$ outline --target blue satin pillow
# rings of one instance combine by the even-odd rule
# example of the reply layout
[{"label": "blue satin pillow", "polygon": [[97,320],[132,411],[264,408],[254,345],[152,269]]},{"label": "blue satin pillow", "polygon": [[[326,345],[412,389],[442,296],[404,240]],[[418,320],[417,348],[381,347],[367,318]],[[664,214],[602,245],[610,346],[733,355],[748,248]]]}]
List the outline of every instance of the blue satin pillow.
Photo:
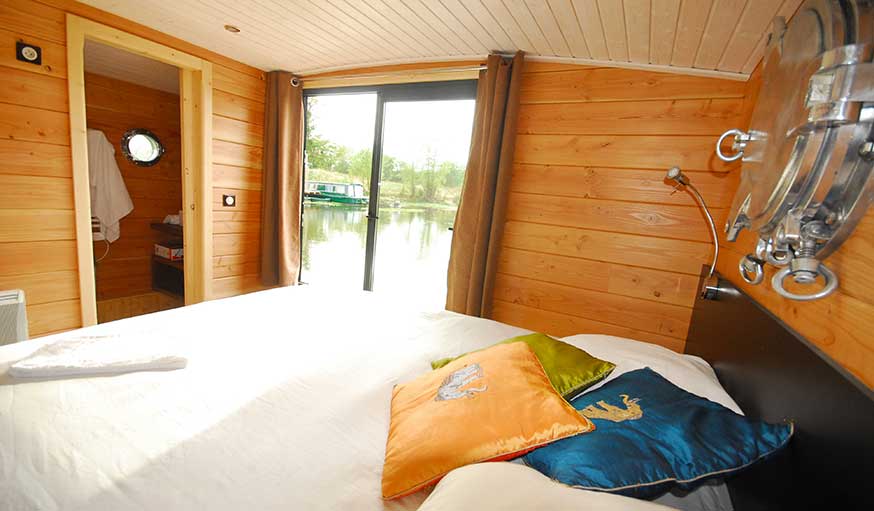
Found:
[{"label": "blue satin pillow", "polygon": [[600,388],[576,398],[571,404],[597,426],[594,432],[561,440],[531,452],[523,458],[525,463],[553,479],[571,486],[647,499],[658,497],[675,486],[690,491],[708,479],[729,476],[774,453],[786,445],[794,432],[792,424],[774,425],[746,418],[720,405],[680,389],[648,367],[626,373]]}]

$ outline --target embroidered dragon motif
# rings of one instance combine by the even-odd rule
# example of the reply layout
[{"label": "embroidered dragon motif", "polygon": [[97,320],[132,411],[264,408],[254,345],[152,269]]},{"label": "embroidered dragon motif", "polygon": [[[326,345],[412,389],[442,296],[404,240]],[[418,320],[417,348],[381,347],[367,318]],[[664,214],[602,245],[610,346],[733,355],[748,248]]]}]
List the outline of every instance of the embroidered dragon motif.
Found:
[{"label": "embroidered dragon motif", "polygon": [[445,378],[438,389],[435,401],[453,400],[465,397],[471,397],[476,393],[487,391],[488,386],[484,385],[481,387],[470,388],[462,390],[462,387],[476,380],[480,379],[484,376],[484,372],[479,364],[472,364],[455,371]]},{"label": "embroidered dragon motif", "polygon": [[590,405],[579,412],[589,419],[602,419],[609,420],[613,422],[622,422],[628,420],[635,420],[640,419],[643,415],[643,411],[638,403],[639,398],[630,399],[628,395],[624,394],[619,394],[625,407],[624,409],[617,406],[611,405],[602,400],[597,402],[596,405]]}]

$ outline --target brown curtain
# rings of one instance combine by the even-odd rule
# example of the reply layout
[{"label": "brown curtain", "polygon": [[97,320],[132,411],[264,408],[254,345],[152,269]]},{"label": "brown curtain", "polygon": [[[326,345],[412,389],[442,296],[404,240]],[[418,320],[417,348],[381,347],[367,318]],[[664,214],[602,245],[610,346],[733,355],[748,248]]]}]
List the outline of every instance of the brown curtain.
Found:
[{"label": "brown curtain", "polygon": [[303,113],[303,98],[300,83],[290,72],[274,71],[267,74],[263,169],[261,233],[261,266],[262,284],[269,286],[279,285],[284,286],[297,284],[300,270],[300,230],[304,126]]},{"label": "brown curtain", "polygon": [[447,279],[447,310],[475,316],[490,317],[492,295],[500,242],[506,210],[507,193],[512,169],[523,59],[523,53],[519,52],[511,59],[495,55],[488,56],[487,67],[479,76],[471,150],[455,223]]}]

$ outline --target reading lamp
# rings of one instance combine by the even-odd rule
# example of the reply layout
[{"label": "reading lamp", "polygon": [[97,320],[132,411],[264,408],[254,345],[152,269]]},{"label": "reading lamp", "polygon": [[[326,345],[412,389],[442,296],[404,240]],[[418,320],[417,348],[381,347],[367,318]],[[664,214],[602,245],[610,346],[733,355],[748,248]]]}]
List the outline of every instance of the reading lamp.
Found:
[{"label": "reading lamp", "polygon": [[703,282],[700,292],[702,298],[709,299],[714,299],[718,292],[718,278],[714,276],[715,269],[717,262],[719,249],[718,242],[718,236],[712,216],[707,207],[703,198],[695,186],[691,184],[689,178],[683,173],[679,167],[675,166],[667,171],[666,180],[675,183],[676,190],[684,190],[690,192],[702,209],[709,225],[714,245],[713,259],[708,273]]}]

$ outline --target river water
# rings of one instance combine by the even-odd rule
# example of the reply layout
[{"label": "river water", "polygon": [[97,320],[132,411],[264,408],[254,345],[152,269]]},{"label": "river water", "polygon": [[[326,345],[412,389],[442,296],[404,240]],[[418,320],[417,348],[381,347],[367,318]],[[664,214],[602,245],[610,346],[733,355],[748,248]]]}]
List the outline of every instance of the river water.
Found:
[{"label": "river water", "polygon": [[[382,209],[379,214],[374,271],[374,292],[403,296],[425,310],[442,310],[445,303],[446,287],[446,274],[452,238],[452,227],[455,215],[455,210],[422,208],[418,209]],[[367,227],[366,208],[308,203],[304,204],[302,251],[302,280],[310,285],[330,286],[336,289],[361,290],[363,282]]]}]

